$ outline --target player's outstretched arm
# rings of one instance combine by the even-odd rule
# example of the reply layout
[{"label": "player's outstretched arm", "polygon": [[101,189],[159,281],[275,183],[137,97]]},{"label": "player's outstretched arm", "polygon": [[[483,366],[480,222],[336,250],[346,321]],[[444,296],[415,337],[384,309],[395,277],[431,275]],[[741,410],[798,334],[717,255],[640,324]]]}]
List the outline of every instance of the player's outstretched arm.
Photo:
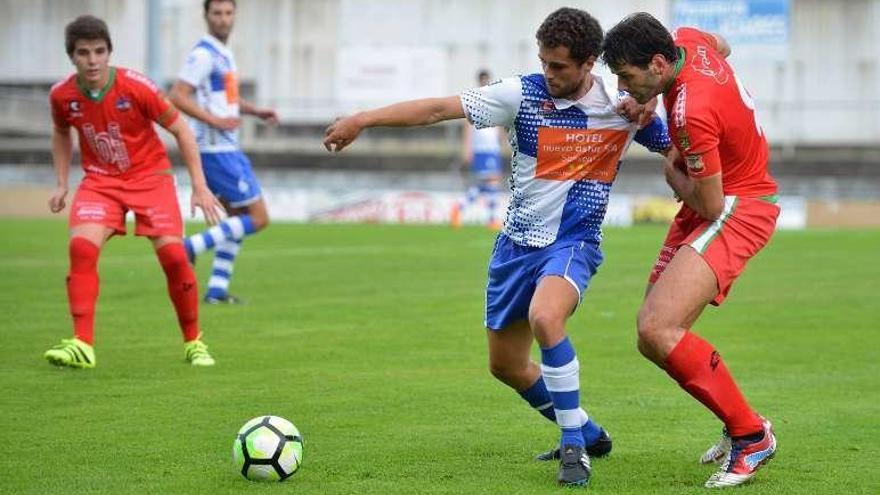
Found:
[{"label": "player's outstretched arm", "polygon": [[52,143],[52,150],[53,164],[56,176],[56,186],[49,200],[49,205],[50,209],[53,213],[57,213],[63,210],[66,206],[65,199],[68,192],[68,184],[69,170],[72,154],[72,140],[70,132],[70,128],[61,129],[57,126],[53,126]]},{"label": "player's outstretched arm", "polygon": [[189,127],[183,119],[178,118],[166,129],[174,135],[188,172],[192,184],[191,205],[191,215],[195,215],[196,206],[202,210],[209,225],[214,225],[220,222],[224,210],[221,204],[208,188],[204,174],[196,141]]},{"label": "player's outstretched arm", "polygon": [[325,132],[324,145],[327,150],[339,152],[354,141],[363,129],[371,127],[407,127],[428,125],[443,121],[466,117],[458,95],[440,98],[431,98],[407,101],[376,109],[362,112],[351,116],[339,119],[328,127]]}]

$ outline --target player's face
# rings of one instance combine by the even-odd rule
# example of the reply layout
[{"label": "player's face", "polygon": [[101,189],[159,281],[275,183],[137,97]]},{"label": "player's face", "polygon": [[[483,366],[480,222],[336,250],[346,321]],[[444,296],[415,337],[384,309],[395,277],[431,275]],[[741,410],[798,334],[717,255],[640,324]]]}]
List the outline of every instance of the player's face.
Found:
[{"label": "player's face", "polygon": [[208,29],[211,35],[222,41],[226,41],[230,34],[234,24],[235,16],[235,4],[230,1],[221,1],[212,1],[205,16],[208,25]]},{"label": "player's face", "polygon": [[582,64],[571,58],[569,48],[564,46],[558,46],[554,48],[539,47],[539,55],[544,75],[550,93],[554,98],[577,99],[585,94],[588,89],[585,84],[591,80],[588,76],[592,68],[595,59],[592,57]]},{"label": "player's face", "polygon": [[76,68],[79,79],[88,87],[94,89],[102,87],[106,82],[109,76],[109,63],[110,51],[106,41],[102,39],[92,40],[86,40],[82,39],[76,41],[73,52],[70,59]]},{"label": "player's face", "polygon": [[612,72],[618,76],[618,89],[627,91],[638,103],[645,104],[662,92],[664,86],[661,77],[664,68],[658,65],[657,60],[654,60],[644,69],[629,64],[625,64],[619,67],[612,68]]}]

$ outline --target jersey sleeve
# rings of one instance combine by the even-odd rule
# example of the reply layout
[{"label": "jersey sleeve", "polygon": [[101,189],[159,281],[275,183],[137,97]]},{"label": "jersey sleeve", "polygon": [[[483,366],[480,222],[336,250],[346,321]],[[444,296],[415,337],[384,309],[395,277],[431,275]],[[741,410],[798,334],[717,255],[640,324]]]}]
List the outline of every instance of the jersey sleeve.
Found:
[{"label": "jersey sleeve", "polygon": [[671,141],[667,127],[664,121],[659,117],[655,115],[651,122],[643,128],[637,131],[634,138],[635,141],[652,152],[662,152],[668,149],[671,145]]},{"label": "jersey sleeve", "polygon": [[675,30],[673,37],[676,42],[692,41],[708,43],[711,48],[717,51],[719,50],[717,38],[710,33],[691,27],[682,27]]},{"label": "jersey sleeve", "polygon": [[61,101],[57,98],[56,94],[53,90],[49,95],[51,116],[54,126],[60,130],[66,130],[71,126],[65,117]]},{"label": "jersey sleeve", "polygon": [[675,129],[676,138],[680,144],[682,155],[687,166],[688,174],[694,178],[701,178],[715,175],[721,171],[720,155],[718,149],[719,141],[719,130],[711,115],[695,114],[688,114],[681,125]]},{"label": "jersey sleeve", "polygon": [[198,87],[205,78],[210,74],[212,67],[212,56],[206,49],[200,48],[196,48],[190,52],[183,66],[178,74],[178,79],[188,84],[193,87]]},{"label": "jersey sleeve", "polygon": [[125,75],[134,82],[132,82],[133,92],[136,98],[139,107],[147,118],[165,127],[167,127],[174,123],[178,117],[178,111],[170,102],[156,85],[145,76],[131,71]]},{"label": "jersey sleeve", "polygon": [[516,118],[522,99],[522,83],[519,77],[511,77],[502,79],[482,87],[470,89],[461,93],[461,103],[468,120],[478,129],[493,127],[510,127]]}]

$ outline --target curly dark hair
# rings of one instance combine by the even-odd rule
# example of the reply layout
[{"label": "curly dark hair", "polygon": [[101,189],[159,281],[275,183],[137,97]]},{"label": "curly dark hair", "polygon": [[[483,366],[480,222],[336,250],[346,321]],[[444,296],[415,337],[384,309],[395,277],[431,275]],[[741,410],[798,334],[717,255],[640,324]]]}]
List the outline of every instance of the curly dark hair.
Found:
[{"label": "curly dark hair", "polygon": [[568,7],[564,7],[552,12],[543,22],[535,35],[541,47],[552,48],[562,46],[567,47],[572,58],[580,63],[586,62],[591,57],[599,57],[603,36],[603,31],[597,20],[585,11]]},{"label": "curly dark hair", "polygon": [[614,69],[626,64],[645,69],[655,54],[663,55],[669,62],[676,62],[678,58],[678,51],[668,30],[655,18],[650,14],[643,12],[639,12],[626,17],[616,25],[608,32],[602,45],[603,60],[610,68]]},{"label": "curly dark hair", "polygon": [[75,49],[76,42],[79,40],[97,40],[102,39],[106,41],[108,50],[112,52],[112,43],[107,25],[103,20],[91,15],[81,15],[71,22],[65,28],[65,46],[68,56],[72,55]]}]

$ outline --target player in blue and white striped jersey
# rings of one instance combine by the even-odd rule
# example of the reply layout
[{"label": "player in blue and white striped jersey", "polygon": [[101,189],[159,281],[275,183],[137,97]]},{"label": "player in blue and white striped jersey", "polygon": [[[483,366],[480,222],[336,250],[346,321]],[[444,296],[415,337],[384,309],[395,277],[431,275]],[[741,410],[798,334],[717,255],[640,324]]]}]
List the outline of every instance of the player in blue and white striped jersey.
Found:
[{"label": "player in blue and white striped jersey", "polygon": [[[608,92],[599,77],[590,74],[604,38],[600,25],[585,11],[563,7],[549,15],[536,33],[543,73],[512,77],[450,97],[415,100],[365,112],[338,121],[327,129],[324,144],[328,150],[338,152],[351,143],[364,128],[379,126],[416,126],[465,117],[478,128],[500,126],[506,128],[512,151],[511,202],[491,258],[486,295],[486,319],[490,369],[494,376],[515,390],[544,416],[555,421],[561,429],[559,483],[566,485],[584,485],[592,474],[588,454],[601,455],[610,452],[611,442],[606,432],[591,420],[580,404],[579,361],[564,328],[567,320],[577,308],[590,281],[602,261],[600,228],[624,150],[635,140],[653,151],[666,153],[671,145],[665,124],[655,115],[644,128],[618,114],[619,96]],[[532,361],[529,354],[534,339],[541,348],[541,365]],[[555,452],[541,457],[556,458]]]},{"label": "player in blue and white striped jersey", "polygon": [[234,23],[236,8],[235,0],[204,0],[204,13],[209,32],[198,41],[191,51],[169,95],[172,102],[191,118],[191,125],[196,136],[206,177],[211,190],[224,203],[230,216],[218,225],[189,237],[184,241],[190,260],[207,250],[216,249],[205,301],[211,304],[240,302],[238,298],[229,295],[228,288],[234,266],[243,238],[263,229],[268,225],[269,217],[260,186],[254,174],[247,156],[242,153],[239,143],[238,130],[241,114],[253,115],[271,124],[276,124],[278,120],[275,110],[259,107],[240,99],[236,61],[233,54],[226,44]]}]

